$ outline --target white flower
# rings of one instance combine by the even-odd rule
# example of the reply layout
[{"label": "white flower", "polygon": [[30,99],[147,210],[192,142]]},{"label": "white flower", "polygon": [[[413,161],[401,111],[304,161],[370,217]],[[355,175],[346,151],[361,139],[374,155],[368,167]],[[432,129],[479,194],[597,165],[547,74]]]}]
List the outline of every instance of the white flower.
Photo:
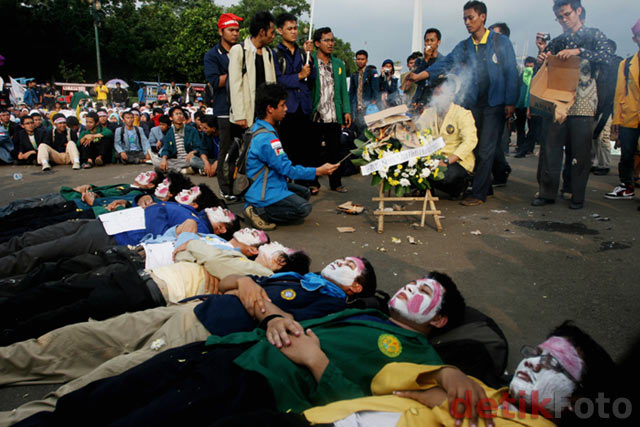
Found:
[{"label": "white flower", "polygon": [[370,155],[368,151],[364,151],[362,155],[363,159],[369,162],[370,160],[371,162],[371,158]]},{"label": "white flower", "polygon": [[410,185],[410,181],[408,179],[404,178],[403,178],[399,180],[401,186],[405,187],[409,187]]},{"label": "white flower", "polygon": [[413,168],[414,169],[410,169],[406,172],[411,176],[415,176],[417,172],[417,169]]},{"label": "white flower", "polygon": [[378,171],[380,177],[384,179],[386,179],[387,178],[388,168],[385,168]]},{"label": "white flower", "polygon": [[423,169],[420,175],[421,177],[426,179],[427,178],[430,176],[431,172],[431,170],[427,168]]},{"label": "white flower", "polygon": [[164,339],[160,338],[153,341],[150,346],[150,349],[155,351],[159,351],[160,349],[161,348],[166,345],[166,343]]},{"label": "white flower", "polygon": [[404,178],[408,178],[409,176],[409,174],[405,172],[404,172],[400,175]]},{"label": "white flower", "polygon": [[427,163],[427,167],[430,169],[434,169],[437,168],[440,162],[438,159],[433,159]]},{"label": "white flower", "polygon": [[400,173],[401,175],[402,171],[403,170],[396,168],[394,172],[394,173],[399,175]]},{"label": "white flower", "polygon": [[408,163],[408,167],[410,168],[414,167],[417,163],[418,162],[418,158],[416,157],[414,158],[409,159]]}]

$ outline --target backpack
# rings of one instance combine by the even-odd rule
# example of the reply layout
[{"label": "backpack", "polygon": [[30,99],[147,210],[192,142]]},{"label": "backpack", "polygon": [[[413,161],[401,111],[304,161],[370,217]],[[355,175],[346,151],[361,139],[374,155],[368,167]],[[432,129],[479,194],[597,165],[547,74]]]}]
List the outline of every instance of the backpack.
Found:
[{"label": "backpack", "polygon": [[[123,147],[126,147],[125,134],[127,130],[125,125],[121,126],[121,140]],[[143,150],[145,149],[142,147],[142,141],[140,131],[138,126],[133,126],[136,132],[137,138],[137,140],[139,143],[142,151]],[[129,151],[125,149],[124,151]]]},{"label": "backpack", "polygon": [[261,127],[254,134],[249,128],[245,131],[241,138],[236,137],[233,141],[222,165],[223,170],[223,174],[229,178],[231,186],[231,194],[235,196],[240,196],[244,195],[251,185],[260,174],[264,172],[264,176],[262,188],[261,200],[264,200],[265,196],[269,168],[265,165],[252,177],[248,177],[246,173],[246,163],[251,143],[254,137],[263,133],[270,133],[271,131]]},{"label": "backpack", "polygon": [[[287,63],[285,51],[281,49],[277,46],[274,50],[275,56],[281,72],[282,75],[286,74],[286,67]],[[298,52],[302,60],[303,65],[304,64],[306,60],[302,52],[302,51],[303,50],[298,48]]]},{"label": "backpack", "polygon": [[[634,56],[637,56],[640,64],[640,53],[635,54],[637,55],[633,55],[629,57],[625,60],[624,70],[625,86],[625,95],[629,96],[628,95],[629,91],[629,78],[630,72],[631,62]],[[639,80],[639,84],[640,86],[640,82]]]}]

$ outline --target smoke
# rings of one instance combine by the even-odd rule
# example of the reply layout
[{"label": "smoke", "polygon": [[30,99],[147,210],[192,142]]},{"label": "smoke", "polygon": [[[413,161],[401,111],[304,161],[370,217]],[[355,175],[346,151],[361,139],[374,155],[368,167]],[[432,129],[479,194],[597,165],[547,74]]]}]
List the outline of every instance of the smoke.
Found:
[{"label": "smoke", "polygon": [[435,88],[431,99],[428,105],[429,108],[435,108],[440,111],[447,110],[452,102],[463,105],[470,89],[473,79],[473,71],[468,67],[458,68],[456,71],[446,75],[446,81]]}]

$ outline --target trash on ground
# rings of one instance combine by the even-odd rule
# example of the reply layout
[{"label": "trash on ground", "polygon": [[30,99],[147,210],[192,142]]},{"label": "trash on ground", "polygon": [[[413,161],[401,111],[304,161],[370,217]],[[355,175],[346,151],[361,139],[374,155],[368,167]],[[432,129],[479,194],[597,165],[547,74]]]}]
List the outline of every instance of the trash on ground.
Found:
[{"label": "trash on ground", "polygon": [[479,230],[474,230],[476,231],[471,231],[470,234],[475,235],[480,235],[483,233]]},{"label": "trash on ground", "polygon": [[343,233],[353,233],[357,230],[353,227],[337,227],[338,232]]},{"label": "trash on ground", "polygon": [[338,210],[345,213],[353,215],[357,215],[363,212],[364,211],[364,207],[360,205],[355,204],[351,201],[349,201],[337,206]]}]

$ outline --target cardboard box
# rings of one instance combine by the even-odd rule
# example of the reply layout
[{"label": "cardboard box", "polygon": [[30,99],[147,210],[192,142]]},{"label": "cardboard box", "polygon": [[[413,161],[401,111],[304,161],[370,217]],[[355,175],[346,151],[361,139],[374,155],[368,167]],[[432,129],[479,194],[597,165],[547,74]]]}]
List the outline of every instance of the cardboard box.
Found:
[{"label": "cardboard box", "polygon": [[530,89],[530,108],[532,113],[545,117],[550,118],[559,123],[563,123],[567,116],[568,111],[575,101],[576,90],[580,74],[580,65],[581,59],[578,57],[571,57],[567,60],[563,60],[550,54],[532,81]]}]

